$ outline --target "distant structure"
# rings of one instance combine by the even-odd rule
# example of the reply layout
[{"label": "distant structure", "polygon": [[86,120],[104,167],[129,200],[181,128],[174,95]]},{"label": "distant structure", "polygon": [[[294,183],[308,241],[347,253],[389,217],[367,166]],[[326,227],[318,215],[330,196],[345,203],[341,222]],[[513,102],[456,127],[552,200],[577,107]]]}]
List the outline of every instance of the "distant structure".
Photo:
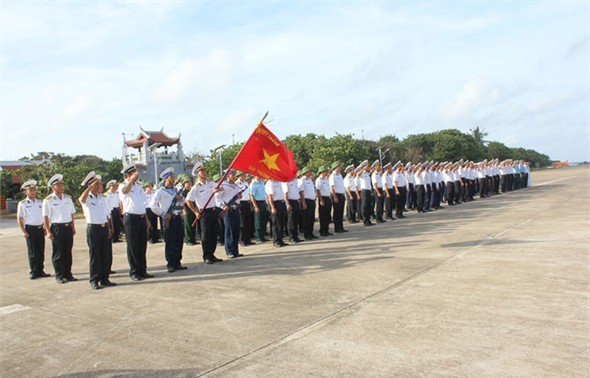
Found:
[{"label": "distant structure", "polygon": [[140,132],[137,137],[131,140],[126,140],[123,134],[124,141],[122,155],[122,160],[123,164],[135,163],[137,165],[141,180],[147,180],[157,183],[157,178],[162,171],[169,167],[174,167],[176,177],[179,173],[189,173],[192,168],[192,164],[185,163],[183,151],[180,136],[173,138],[169,137],[163,132],[163,128],[159,131],[147,131],[140,127]]}]

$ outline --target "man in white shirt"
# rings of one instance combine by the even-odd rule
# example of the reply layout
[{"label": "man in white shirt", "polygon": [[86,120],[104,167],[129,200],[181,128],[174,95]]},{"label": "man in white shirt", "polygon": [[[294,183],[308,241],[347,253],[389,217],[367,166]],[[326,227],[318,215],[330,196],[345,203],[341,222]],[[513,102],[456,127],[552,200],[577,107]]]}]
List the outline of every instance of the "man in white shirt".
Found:
[{"label": "man in white shirt", "polygon": [[280,182],[272,180],[268,180],[265,185],[265,189],[267,198],[267,202],[270,208],[273,233],[273,245],[278,248],[279,248],[289,245],[283,241],[285,224],[284,225],[284,220],[286,213],[286,208],[284,200],[284,193]]},{"label": "man in white shirt", "polygon": [[87,242],[89,249],[89,280],[91,288],[95,290],[116,285],[109,280],[112,257],[111,241],[112,233],[112,223],[110,219],[111,207],[106,197],[101,194],[102,188],[101,178],[92,171],[85,178],[81,184],[85,189],[79,198],[87,224],[86,235],[87,233]]},{"label": "man in white shirt", "polygon": [[341,173],[342,167],[340,162],[334,162],[332,165],[332,172],[329,177],[330,192],[333,205],[333,217],[334,229],[336,233],[348,232],[348,230],[344,229],[343,223],[345,203],[345,187],[344,180]]},{"label": "man in white shirt", "polygon": [[64,194],[64,188],[63,175],[56,173],[48,182],[48,186],[52,188],[52,193],[44,199],[42,207],[42,214],[47,235],[52,242],[52,260],[55,271],[56,283],[62,284],[71,281],[78,281],[73,276],[71,271],[72,263],[72,256],[73,238],[76,232],[75,223],[73,215],[76,211],[70,196]]},{"label": "man in white shirt", "polygon": [[347,219],[350,224],[358,223],[357,217],[358,207],[358,200],[356,184],[354,165],[350,165],[345,168],[346,175],[343,181],[344,186],[346,195],[347,213]]},{"label": "man in white shirt", "polygon": [[181,264],[184,238],[184,229],[182,217],[182,211],[185,200],[178,189],[174,186],[175,182],[174,168],[170,167],[161,172],[160,177],[163,183],[150,200],[149,207],[156,216],[162,219],[162,230],[165,243],[165,256],[167,263],[167,272],[172,273],[178,270],[188,269]]},{"label": "man in white shirt", "polygon": [[318,176],[316,180],[316,187],[319,209],[319,218],[320,228],[319,230],[320,236],[330,236],[334,234],[329,232],[330,215],[331,211],[332,203],[330,195],[329,175],[329,171],[327,167],[323,166],[318,169]]},{"label": "man in white shirt", "polygon": [[30,271],[30,279],[36,279],[42,277],[49,277],[50,275],[44,271],[44,265],[45,231],[43,224],[42,205],[42,201],[36,198],[37,190],[37,181],[33,180],[29,180],[22,184],[21,188],[24,192],[26,198],[18,203],[17,212],[17,222],[22,233],[26,241]]},{"label": "man in white shirt", "polygon": [[301,170],[302,176],[298,183],[299,185],[299,191],[302,195],[303,221],[303,232],[305,240],[312,240],[318,238],[318,236],[313,234],[315,219],[316,200],[317,194],[313,179],[312,181],[313,172],[310,167],[305,167]]},{"label": "man in white shirt", "polygon": [[149,226],[149,222],[146,215],[146,198],[142,189],[141,185],[137,182],[139,178],[139,173],[134,163],[125,166],[121,172],[126,178],[119,188],[119,199],[123,206],[123,221],[127,246],[127,256],[130,269],[129,274],[131,279],[135,281],[140,281],[147,278],[151,278],[154,276],[147,273],[147,235]]}]

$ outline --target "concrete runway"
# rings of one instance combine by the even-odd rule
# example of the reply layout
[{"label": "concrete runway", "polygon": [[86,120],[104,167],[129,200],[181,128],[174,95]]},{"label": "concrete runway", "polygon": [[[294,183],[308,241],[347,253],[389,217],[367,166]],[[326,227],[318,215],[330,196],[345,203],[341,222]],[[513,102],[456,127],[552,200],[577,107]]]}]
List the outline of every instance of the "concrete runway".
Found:
[{"label": "concrete runway", "polygon": [[[13,220],[1,222],[0,369],[2,377],[412,377],[588,377],[590,373],[590,247],[590,169],[581,166],[532,173],[534,187],[425,214],[409,213],[407,218],[368,228],[357,225],[347,226],[349,233],[278,249],[266,244],[240,249],[247,256],[206,267],[201,261],[201,246],[185,247],[183,261],[190,270],[167,274],[162,243],[148,247],[148,271],[157,277],[135,283],[128,278],[124,243],[114,244],[115,287],[92,292],[88,283],[88,257],[83,221],[79,221],[74,247],[74,274],[80,281],[58,286],[52,278],[29,280],[25,243]],[[49,242],[46,246],[46,271],[53,274]],[[224,257],[223,249],[218,249],[217,256]]]}]

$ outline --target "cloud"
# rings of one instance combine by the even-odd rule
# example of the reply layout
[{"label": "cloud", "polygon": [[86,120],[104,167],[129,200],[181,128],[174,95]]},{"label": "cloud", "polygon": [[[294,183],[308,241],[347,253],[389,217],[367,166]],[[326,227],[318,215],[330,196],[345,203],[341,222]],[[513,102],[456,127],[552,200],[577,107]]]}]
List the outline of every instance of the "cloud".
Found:
[{"label": "cloud", "polygon": [[483,107],[492,105],[500,99],[500,94],[499,90],[492,88],[481,78],[469,80],[462,88],[461,92],[445,104],[442,110],[442,118],[447,121],[452,121],[471,116],[478,110]]},{"label": "cloud", "polygon": [[586,36],[570,45],[564,54],[564,58],[567,59],[572,58],[579,54],[583,54],[584,57],[587,57],[588,53],[588,44],[589,40],[587,36]]}]

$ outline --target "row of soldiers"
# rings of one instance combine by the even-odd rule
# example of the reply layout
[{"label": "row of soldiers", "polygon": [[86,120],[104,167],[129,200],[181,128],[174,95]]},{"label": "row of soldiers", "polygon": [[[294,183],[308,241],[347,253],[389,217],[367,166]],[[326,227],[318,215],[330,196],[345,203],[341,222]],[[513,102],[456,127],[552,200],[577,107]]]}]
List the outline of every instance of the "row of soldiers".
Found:
[{"label": "row of soldiers", "polygon": [[[195,181],[188,175],[175,176],[173,168],[168,168],[160,173],[161,185],[156,191],[148,184],[140,184],[138,171],[134,164],[127,165],[121,170],[126,179],[120,184],[111,179],[104,189],[100,175],[90,171],[81,184],[85,189],[78,199],[87,222],[87,240],[90,258],[90,284],[93,289],[117,285],[110,281],[112,258],[112,244],[120,241],[120,235],[124,231],[131,280],[138,281],[154,277],[147,270],[146,254],[148,237],[155,241],[157,225],[161,224],[168,273],[186,269],[181,263],[184,242],[194,246],[199,238],[205,264],[213,264],[223,261],[214,254],[221,240],[228,258],[243,257],[239,247],[270,241],[265,237],[270,234],[275,247],[280,248],[288,245],[283,239],[288,236],[290,242],[297,243],[318,238],[313,231],[317,216],[319,220],[319,236],[324,237],[333,235],[328,228],[331,223],[335,233],[349,232],[344,227],[345,212],[349,223],[363,222],[365,226],[405,217],[404,212],[410,210],[425,212],[442,208],[442,201],[452,205],[473,200],[476,193],[481,198],[529,186],[529,169],[525,161],[494,160],[475,163],[471,161],[385,164],[382,168],[379,159],[371,164],[366,160],[357,166],[343,166],[339,161],[315,171],[309,167],[302,168],[292,181],[283,183],[256,177],[229,169],[221,182],[208,180],[203,164],[197,161],[192,171]],[[76,211],[73,200],[64,193],[63,175],[57,174],[48,181],[53,192],[41,202],[36,197],[36,181],[30,180],[21,185],[27,197],[19,203],[17,218],[19,225],[27,241],[31,279],[50,276],[44,270],[44,235],[52,241],[52,258],[56,281],[60,283],[78,280],[71,274],[73,237],[76,231],[73,215]]]}]

